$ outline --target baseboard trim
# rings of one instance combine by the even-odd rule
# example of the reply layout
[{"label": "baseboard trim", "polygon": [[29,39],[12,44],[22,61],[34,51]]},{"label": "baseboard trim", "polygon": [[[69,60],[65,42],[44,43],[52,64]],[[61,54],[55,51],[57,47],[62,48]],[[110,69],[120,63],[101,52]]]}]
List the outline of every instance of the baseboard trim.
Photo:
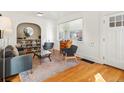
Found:
[{"label": "baseboard trim", "polygon": [[110,67],[121,70],[124,70],[124,69],[122,69],[118,67],[112,65],[106,64],[102,64],[109,67]]},{"label": "baseboard trim", "polygon": [[83,58],[79,58],[83,61],[91,64],[94,64],[96,62]]}]

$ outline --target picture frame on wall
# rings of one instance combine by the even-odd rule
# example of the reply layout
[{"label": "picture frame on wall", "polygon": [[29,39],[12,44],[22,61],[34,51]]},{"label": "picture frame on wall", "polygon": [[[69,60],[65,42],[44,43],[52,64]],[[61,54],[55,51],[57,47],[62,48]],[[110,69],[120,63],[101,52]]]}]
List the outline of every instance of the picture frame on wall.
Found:
[{"label": "picture frame on wall", "polygon": [[78,30],[74,31],[70,31],[70,38],[73,40],[82,41],[82,30]]}]

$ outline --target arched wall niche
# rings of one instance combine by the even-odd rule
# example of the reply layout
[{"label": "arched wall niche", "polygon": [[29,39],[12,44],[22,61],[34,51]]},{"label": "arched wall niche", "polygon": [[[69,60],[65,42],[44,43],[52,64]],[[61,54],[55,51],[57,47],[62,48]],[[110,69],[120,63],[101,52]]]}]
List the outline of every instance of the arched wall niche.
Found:
[{"label": "arched wall niche", "polygon": [[17,29],[17,39],[22,39],[26,38],[25,34],[24,33],[24,29],[28,27],[31,27],[33,30],[33,35],[28,38],[33,39],[39,39],[41,36],[41,27],[38,25],[34,23],[31,23],[26,22],[18,24]]},{"label": "arched wall niche", "polygon": [[[40,51],[41,49],[41,30],[40,26],[34,23],[30,23],[24,22],[26,23],[21,23],[17,25],[17,46],[20,50],[20,48],[24,50],[19,51],[20,56],[22,54],[34,53],[32,52],[34,51]],[[26,28],[26,32],[25,30]]]}]

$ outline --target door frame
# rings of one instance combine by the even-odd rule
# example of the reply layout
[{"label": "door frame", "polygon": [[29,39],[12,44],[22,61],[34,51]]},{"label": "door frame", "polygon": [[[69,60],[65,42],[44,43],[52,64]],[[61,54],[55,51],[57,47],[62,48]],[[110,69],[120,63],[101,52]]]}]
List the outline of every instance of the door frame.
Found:
[{"label": "door frame", "polygon": [[[102,64],[106,64],[110,62],[108,62],[107,53],[107,48],[108,50],[107,46],[108,42],[107,44],[107,38],[108,34],[107,33],[109,32],[107,32],[110,28],[107,27],[108,24],[109,26],[109,19],[108,18],[112,16],[124,15],[124,12],[117,12],[115,13],[103,16],[101,19],[101,23],[100,36],[100,60]],[[119,68],[124,69],[124,66],[122,66],[116,65],[118,66],[114,65],[116,63],[113,63],[113,67],[114,66]],[[116,31],[117,31],[118,27],[115,27],[115,31]],[[122,25],[120,28],[122,31],[122,28],[124,28]],[[120,61],[119,60],[118,65],[120,63],[120,65],[121,65]],[[111,65],[112,65],[112,64],[108,64]],[[114,32],[116,33],[118,32],[116,32]],[[124,18],[123,19],[124,21]]]}]

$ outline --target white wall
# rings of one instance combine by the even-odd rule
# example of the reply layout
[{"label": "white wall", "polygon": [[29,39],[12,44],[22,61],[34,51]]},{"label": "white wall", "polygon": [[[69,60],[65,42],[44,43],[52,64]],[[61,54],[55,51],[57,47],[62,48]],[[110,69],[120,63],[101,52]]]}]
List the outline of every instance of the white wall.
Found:
[{"label": "white wall", "polygon": [[[55,30],[56,32],[56,21],[52,20],[53,19],[48,19],[47,17],[47,19],[40,17],[34,16],[30,16],[23,14],[19,14],[19,12],[15,13],[17,12],[2,12],[3,16],[6,16],[10,18],[12,22],[12,30],[9,35],[7,35],[9,39],[9,44],[11,44],[15,45],[17,40],[17,35],[16,37],[17,33],[17,28],[18,24],[25,22],[28,22],[38,24],[41,28],[42,32],[41,30],[41,40],[42,44],[46,41],[55,41],[54,36],[55,38],[54,33]],[[0,41],[1,44],[3,42],[1,41]],[[2,44],[1,45],[2,47]]]},{"label": "white wall", "polygon": [[[83,13],[72,14],[62,18],[59,21],[58,19],[58,24],[61,23],[71,20],[81,18],[83,19],[83,41],[73,42],[77,44],[75,45],[78,45],[78,48],[77,55],[83,58],[84,58],[94,61],[99,62],[99,57],[100,55],[99,50],[100,36],[99,38],[100,34],[100,19],[99,12],[81,12]],[[58,43],[57,45],[59,45]]]},{"label": "white wall", "polygon": [[[38,24],[41,28],[42,30],[41,34],[42,44],[46,41],[55,41],[55,48],[58,49],[59,49],[59,42],[57,38],[57,28],[58,24],[71,20],[81,18],[83,19],[83,41],[74,42],[78,47],[77,55],[83,58],[84,58],[97,62],[101,63],[100,58],[100,31],[102,31],[101,28],[101,21],[103,16],[112,12],[81,12],[70,14],[66,16],[63,17],[56,22],[56,20],[45,18],[34,16],[33,16],[22,14],[18,12],[0,12],[5,16],[7,16],[11,18],[12,22],[12,31],[8,34],[7,35],[9,39],[10,43],[15,45],[16,43],[16,35],[17,31],[16,31],[18,23],[19,24],[25,22],[29,22]],[[1,39],[0,42],[1,43],[2,43]],[[0,45],[1,47],[2,45],[2,44]]]},{"label": "white wall", "polygon": [[[103,22],[102,18],[106,15],[112,14],[118,12],[116,11],[100,11],[102,12],[98,11],[90,11],[88,12],[84,11],[82,12],[76,12],[75,14],[71,14],[62,18],[58,20],[58,24],[68,21],[80,18],[84,19],[83,20],[83,41],[74,42],[74,44],[78,45],[78,48],[77,55],[83,58],[94,61],[99,63],[103,63],[102,62],[100,58],[100,49],[101,51],[100,46],[101,46],[100,42],[102,29],[102,22]],[[56,48],[60,49],[59,48],[59,41],[56,45]],[[58,41],[57,39],[56,37],[56,41]]]}]

